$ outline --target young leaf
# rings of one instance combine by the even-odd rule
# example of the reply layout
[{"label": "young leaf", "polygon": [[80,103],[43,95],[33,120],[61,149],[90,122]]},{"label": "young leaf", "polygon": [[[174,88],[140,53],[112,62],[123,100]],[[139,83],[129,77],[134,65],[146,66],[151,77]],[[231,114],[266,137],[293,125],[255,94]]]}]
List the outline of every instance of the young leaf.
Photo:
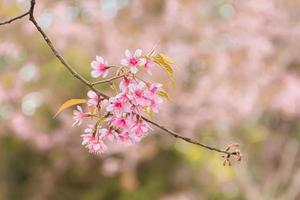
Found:
[{"label": "young leaf", "polygon": [[176,62],[171,58],[163,54],[160,54],[160,55],[164,60],[165,62],[175,66],[177,66]]},{"label": "young leaf", "polygon": [[151,109],[148,110],[147,107],[144,107],[144,111],[151,120],[153,117],[153,110]]},{"label": "young leaf", "polygon": [[85,99],[71,99],[62,104],[57,112],[54,116],[54,118],[60,113],[66,109],[72,106],[80,104],[86,103],[87,100]]},{"label": "young leaf", "polygon": [[159,94],[158,92],[159,96],[160,96],[168,100],[172,100],[171,99],[167,92],[163,90],[161,90],[160,92],[159,90]]},{"label": "young leaf", "polygon": [[153,58],[156,63],[161,66],[165,69],[169,76],[172,81],[173,83],[174,81],[174,72],[170,64],[169,65],[169,61],[165,60],[165,58],[160,54],[156,54]]}]

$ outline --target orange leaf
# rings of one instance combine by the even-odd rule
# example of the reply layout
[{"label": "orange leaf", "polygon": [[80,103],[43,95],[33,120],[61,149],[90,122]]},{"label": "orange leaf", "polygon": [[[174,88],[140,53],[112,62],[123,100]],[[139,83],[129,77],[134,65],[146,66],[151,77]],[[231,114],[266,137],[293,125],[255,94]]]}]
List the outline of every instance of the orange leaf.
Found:
[{"label": "orange leaf", "polygon": [[66,109],[72,106],[80,104],[86,103],[87,100],[85,99],[71,99],[62,104],[57,112],[54,116],[54,118],[60,113]]}]

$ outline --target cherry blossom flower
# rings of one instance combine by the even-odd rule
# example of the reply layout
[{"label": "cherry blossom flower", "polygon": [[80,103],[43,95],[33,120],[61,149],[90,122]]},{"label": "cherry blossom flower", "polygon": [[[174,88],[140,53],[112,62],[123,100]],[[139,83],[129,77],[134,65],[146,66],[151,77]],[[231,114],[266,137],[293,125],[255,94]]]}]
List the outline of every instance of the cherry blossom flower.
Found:
[{"label": "cherry blossom flower", "polygon": [[109,112],[116,112],[120,114],[120,113],[129,112],[130,110],[130,105],[126,102],[123,100],[122,100],[124,97],[122,93],[114,97],[110,98],[109,102],[111,103],[106,107],[106,110]]},{"label": "cherry blossom flower", "polygon": [[103,78],[107,77],[108,73],[108,70],[107,63],[102,57],[98,56],[96,56],[96,60],[95,60],[91,62],[91,66],[93,69],[91,72],[91,76],[95,78],[102,76]]},{"label": "cherry blossom flower", "polygon": [[146,86],[144,82],[140,82],[137,84],[130,84],[128,88],[130,93],[129,97],[135,104],[143,107],[149,105],[150,102],[149,101],[146,97]]},{"label": "cherry blossom flower", "polygon": [[97,137],[97,130],[94,130],[95,128],[93,124],[89,124],[87,128],[83,131],[86,133],[81,135],[82,139],[82,145],[89,149],[89,152],[92,153],[100,154],[105,152],[107,148],[107,147],[104,143],[98,135]]},{"label": "cherry blossom flower", "polygon": [[94,125],[92,124],[88,124],[87,128],[85,128],[84,132],[87,133],[93,133],[94,131]]},{"label": "cherry blossom flower", "polygon": [[148,108],[147,109],[148,113],[151,109],[154,113],[158,113],[159,112],[158,105],[163,102],[162,98],[161,98],[157,96],[155,97],[150,100],[150,104]]},{"label": "cherry blossom flower", "polygon": [[125,52],[125,54],[126,58],[121,60],[121,63],[122,65],[130,67],[130,69],[131,73],[136,74],[138,71],[138,67],[140,66],[144,66],[146,63],[146,59],[142,58],[142,51],[141,49],[137,49],[133,55],[128,49]]},{"label": "cherry blossom flower", "polygon": [[152,71],[154,64],[151,60],[147,59],[145,64],[144,67],[146,71],[149,75],[152,75]]},{"label": "cherry blossom flower", "polygon": [[148,113],[151,109],[154,113],[158,113],[159,111],[157,106],[163,102],[162,98],[158,95],[160,90],[161,90],[162,86],[162,84],[158,83],[154,83],[149,86],[147,91],[146,92],[146,96],[150,103],[149,104],[147,108]]},{"label": "cherry blossom flower", "polygon": [[132,78],[128,77],[124,77],[121,82],[120,81],[119,87],[122,92],[127,92],[128,88],[129,85],[135,82]]},{"label": "cherry blossom flower", "polygon": [[146,133],[147,133],[150,128],[151,130],[151,128],[148,123],[147,124],[144,120],[140,119],[139,118],[137,115],[134,115],[133,118],[133,127],[132,125],[131,129],[134,134],[135,135],[140,138],[144,136],[145,134]]},{"label": "cherry blossom flower", "polygon": [[117,133],[116,132],[113,128],[105,129],[107,128],[102,128],[100,129],[99,130],[100,136],[99,136],[101,139],[104,138],[102,139],[106,138],[111,141],[113,141],[113,140],[116,136]]},{"label": "cherry blossom flower", "polygon": [[128,121],[126,117],[127,116],[121,116],[123,117],[117,116],[112,116],[110,119],[110,121],[112,125],[122,129],[126,129],[129,128]]},{"label": "cherry blossom flower", "polygon": [[129,145],[133,143],[132,139],[130,137],[130,133],[128,131],[124,131],[122,132],[117,134],[116,137],[117,142],[121,144],[125,144]]},{"label": "cherry blossom flower", "polygon": [[82,108],[81,106],[77,106],[77,110],[74,110],[73,113],[73,119],[75,120],[72,126],[76,126],[75,125],[79,126],[81,125],[84,118],[87,114],[83,112]]},{"label": "cherry blossom flower", "polygon": [[104,153],[107,149],[107,147],[101,139],[92,133],[85,133],[87,134],[82,134],[81,137],[83,138],[82,145],[86,147],[89,151],[91,153],[99,154]]},{"label": "cherry blossom flower", "polygon": [[[119,84],[119,90],[116,95],[108,99],[102,97],[94,91],[90,90],[87,94],[88,98],[87,105],[95,107],[92,113],[85,113],[80,106],[77,106],[77,110],[74,110],[74,125],[80,125],[85,117],[97,121],[93,124],[91,124],[85,129],[85,133],[81,135],[82,139],[82,145],[86,147],[90,152],[100,154],[106,151],[107,147],[105,143],[108,140],[124,144],[132,144],[140,141],[151,129],[150,125],[139,116],[142,114],[148,112],[158,113],[158,107],[162,100],[158,93],[162,90],[162,84],[158,83],[146,83],[135,78],[134,74],[138,72],[138,67],[144,67],[147,72],[151,75],[151,69],[154,64],[151,60],[142,59],[142,50],[138,49],[132,55],[129,50],[125,50],[126,59],[121,60],[123,66],[129,67],[131,73],[125,75],[121,80]],[[108,74],[107,62],[101,57],[97,56],[95,60],[91,63],[92,69],[91,76],[95,78],[101,76],[105,78]],[[104,128],[100,126],[104,124]]]},{"label": "cherry blossom flower", "polygon": [[162,84],[158,83],[154,83],[149,86],[149,91],[150,91],[152,95],[157,94],[162,87]]},{"label": "cherry blossom flower", "polygon": [[88,105],[92,105],[97,106],[99,103],[99,99],[100,101],[99,97],[94,91],[90,90],[87,94],[88,98],[89,96]]}]

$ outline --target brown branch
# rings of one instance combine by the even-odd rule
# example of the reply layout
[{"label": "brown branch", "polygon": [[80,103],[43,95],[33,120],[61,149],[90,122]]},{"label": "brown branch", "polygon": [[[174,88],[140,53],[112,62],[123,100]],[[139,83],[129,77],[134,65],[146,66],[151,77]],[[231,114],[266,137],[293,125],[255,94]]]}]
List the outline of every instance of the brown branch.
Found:
[{"label": "brown branch", "polygon": [[191,143],[202,147],[207,149],[221,153],[235,155],[235,152],[230,152],[213,147],[207,145],[199,142],[190,138],[180,135],[177,133],[157,123],[153,121],[148,119],[148,118],[142,116],[142,119],[153,125],[166,132],[173,136],[173,137],[181,139],[189,143]]},{"label": "brown branch", "polygon": [[[79,74],[60,54],[53,45],[51,41],[44,31],[43,30],[38,24],[34,16],[35,0],[31,0],[31,3],[30,10],[22,15],[19,16],[7,21],[8,22],[3,22],[4,24],[13,22],[14,21],[23,17],[29,14],[29,19],[33,24],[41,35],[53,53],[58,59],[67,69],[72,75],[92,90],[98,93],[98,95],[102,96],[104,98],[108,100],[109,96],[99,91],[94,85],[98,84],[111,81],[121,77],[125,75],[123,75],[117,76],[110,79],[92,83]],[[162,130],[176,138],[178,138],[186,142],[197,145],[209,150],[221,153],[226,155],[226,158],[230,158],[229,157],[234,155],[238,155],[238,152],[236,151],[223,150],[213,147],[207,145],[199,142],[195,140],[181,135],[155,122],[145,117],[141,116],[143,120],[144,120]]]},{"label": "brown branch", "polygon": [[93,85],[97,85],[111,82],[111,81],[121,78],[125,76],[126,75],[123,74],[116,76],[106,79],[92,83],[90,84]]},{"label": "brown branch", "polygon": [[30,20],[36,28],[40,33],[49,47],[52,51],[53,53],[59,60],[67,69],[75,78],[79,79],[82,83],[86,85],[92,90],[96,92],[100,95],[106,98],[108,98],[108,96],[100,92],[87,80],[82,76],[74,69],[72,67],[60,54],[53,45],[50,39],[38,24],[34,16],[35,0],[31,0],[31,4],[29,12]]},{"label": "brown branch", "polygon": [[0,22],[0,27],[2,25],[9,24],[13,22],[26,16],[29,15],[29,11],[25,12],[25,13],[10,19],[2,22]]}]

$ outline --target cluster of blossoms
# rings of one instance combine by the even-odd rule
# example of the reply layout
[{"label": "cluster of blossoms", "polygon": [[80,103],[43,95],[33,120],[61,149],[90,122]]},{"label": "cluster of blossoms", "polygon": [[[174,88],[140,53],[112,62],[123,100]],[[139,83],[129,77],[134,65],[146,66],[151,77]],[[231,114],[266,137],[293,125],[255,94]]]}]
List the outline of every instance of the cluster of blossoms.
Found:
[{"label": "cluster of blossoms", "polygon": [[[106,141],[114,141],[125,144],[130,144],[138,142],[152,129],[147,122],[143,120],[142,115],[155,113],[159,113],[158,105],[163,102],[161,92],[163,93],[162,84],[158,83],[152,83],[146,82],[137,77],[137,73],[140,69],[144,69],[147,73],[151,74],[151,70],[154,65],[151,56],[143,56],[142,51],[138,48],[133,54],[128,50],[125,51],[126,58],[121,60],[121,66],[116,68],[118,69],[115,76],[109,79],[100,81],[103,83],[112,83],[112,80],[119,80],[119,86],[117,90],[117,94],[111,98],[107,99],[93,91],[92,90],[87,93],[88,98],[86,111],[83,110],[81,106],[77,106],[77,109],[73,111],[74,125],[81,125],[83,120],[88,119],[93,122],[85,129],[85,133],[80,136],[83,138],[82,144],[92,153],[103,153],[107,148]],[[110,69],[116,66],[108,66],[107,62],[102,57],[98,56],[96,58],[91,64],[92,69],[91,76],[95,78],[101,77],[104,78],[108,76]]]}]

